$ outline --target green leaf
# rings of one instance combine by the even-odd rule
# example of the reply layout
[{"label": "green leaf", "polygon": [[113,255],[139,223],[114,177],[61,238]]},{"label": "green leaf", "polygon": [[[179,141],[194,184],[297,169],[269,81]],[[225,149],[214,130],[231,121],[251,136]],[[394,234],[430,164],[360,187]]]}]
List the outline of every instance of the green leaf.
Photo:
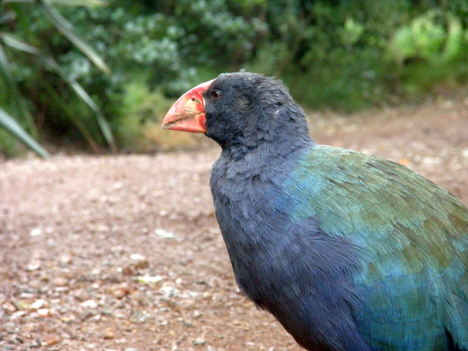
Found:
[{"label": "green leaf", "polygon": [[[103,6],[107,5],[108,1],[106,0],[49,0],[50,3],[54,5],[73,6]],[[3,3],[34,3],[37,1],[35,0],[3,0]]]},{"label": "green leaf", "polygon": [[[52,57],[43,55],[41,51],[25,42],[19,38],[8,33],[0,32],[0,39],[6,44],[14,48],[40,57],[43,62],[50,68],[54,70],[64,81],[68,83],[78,96],[82,100],[91,108],[96,115],[96,119],[105,138],[110,147],[113,152],[117,151],[116,145],[108,122],[104,117],[100,109],[81,85],[77,81],[70,77],[65,72]],[[91,138],[84,134],[88,142]],[[83,131],[82,127],[80,130]]]},{"label": "green leaf", "polygon": [[55,60],[50,57],[43,57],[43,60],[53,69],[60,75],[62,79],[68,83],[79,97],[95,112],[97,121],[106,140],[113,152],[117,151],[116,145],[109,124],[102,114],[100,109],[81,85],[77,81],[72,78],[68,77],[61,67],[58,64]]},{"label": "green leaf", "polygon": [[[0,42],[0,77],[2,77],[4,81],[12,99],[12,103],[16,105],[17,109],[28,124],[28,126],[34,135],[37,135],[37,132],[32,115],[28,109],[15,80],[12,75],[10,65],[6,55],[3,49],[3,47]],[[0,35],[0,39],[2,38]]]},{"label": "green leaf", "polygon": [[3,24],[8,23],[12,21],[16,18],[16,14],[12,11],[8,11],[5,13],[0,14],[0,24]]},{"label": "green leaf", "polygon": [[97,154],[102,153],[99,146],[89,129],[85,121],[83,121],[67,103],[57,92],[56,89],[46,82],[45,85],[45,89],[50,95],[54,103],[60,106],[63,111],[67,114],[69,118],[75,125],[80,131],[83,136],[87,141],[94,152]]},{"label": "green leaf", "polygon": [[94,49],[93,49],[73,32],[73,28],[72,24],[67,21],[55,8],[50,5],[49,0],[37,0],[46,14],[50,19],[57,29],[65,36],[85,55],[100,69],[104,72],[109,75],[111,74],[111,70],[105,63],[103,59],[98,55]]},{"label": "green leaf", "polygon": [[5,44],[18,50],[26,52],[35,55],[41,56],[42,54],[40,50],[35,47],[30,45],[22,40],[16,36],[9,33],[4,32],[0,32],[0,38],[4,43]]},{"label": "green leaf", "polygon": [[107,1],[105,0],[49,0],[53,5],[74,6],[105,6],[107,5]]},{"label": "green leaf", "polygon": [[4,110],[0,108],[0,126],[1,126],[14,135],[40,156],[44,158],[50,158],[50,154],[44,149],[17,123],[15,119],[8,114]]}]

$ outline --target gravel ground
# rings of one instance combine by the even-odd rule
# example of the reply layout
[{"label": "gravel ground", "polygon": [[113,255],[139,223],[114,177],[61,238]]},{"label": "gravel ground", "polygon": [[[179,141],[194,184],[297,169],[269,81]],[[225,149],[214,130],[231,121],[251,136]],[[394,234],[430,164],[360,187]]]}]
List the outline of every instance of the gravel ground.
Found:
[{"label": "gravel ground", "polygon": [[[271,316],[255,308],[237,289],[223,242],[214,215],[208,184],[211,165],[219,153],[217,146],[199,151],[122,156],[59,156],[47,161],[35,158],[0,162],[0,350],[140,350],[232,350],[301,350]],[[331,114],[310,114],[312,133],[318,142],[380,155],[406,165],[449,190],[468,205],[468,100],[386,110],[347,117]]]}]

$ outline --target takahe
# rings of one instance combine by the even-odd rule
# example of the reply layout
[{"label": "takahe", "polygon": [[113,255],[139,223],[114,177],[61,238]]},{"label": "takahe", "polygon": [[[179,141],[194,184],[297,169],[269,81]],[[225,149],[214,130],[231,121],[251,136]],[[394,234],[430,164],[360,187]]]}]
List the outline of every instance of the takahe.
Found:
[{"label": "takahe", "polygon": [[213,167],[210,184],[217,217],[239,287],[257,306],[272,313],[300,345],[308,350],[361,351],[403,351],[468,350],[468,210],[459,200],[443,189],[403,166],[384,159],[341,148],[317,145],[310,136],[304,112],[295,102],[280,81],[257,74],[240,72],[221,75],[190,90],[175,103],[164,119],[163,128],[204,133],[220,145],[223,151]]}]

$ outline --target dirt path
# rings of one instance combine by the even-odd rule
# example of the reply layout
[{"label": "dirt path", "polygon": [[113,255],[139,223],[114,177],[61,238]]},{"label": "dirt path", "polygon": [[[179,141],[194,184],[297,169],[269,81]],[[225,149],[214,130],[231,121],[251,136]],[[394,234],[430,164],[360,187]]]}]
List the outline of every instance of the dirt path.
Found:
[{"label": "dirt path", "polygon": [[[238,292],[214,215],[208,184],[210,168],[219,151],[214,147],[196,152],[158,154],[154,156],[131,156],[97,157],[88,156],[58,157],[48,161],[38,159],[9,161],[0,165],[0,350],[26,350],[43,347],[49,350],[240,350],[301,350],[272,317],[258,310]],[[317,141],[377,154],[404,164],[451,191],[468,205],[468,107],[462,102],[403,109],[382,111],[375,115],[345,117],[311,114],[312,131]]]}]

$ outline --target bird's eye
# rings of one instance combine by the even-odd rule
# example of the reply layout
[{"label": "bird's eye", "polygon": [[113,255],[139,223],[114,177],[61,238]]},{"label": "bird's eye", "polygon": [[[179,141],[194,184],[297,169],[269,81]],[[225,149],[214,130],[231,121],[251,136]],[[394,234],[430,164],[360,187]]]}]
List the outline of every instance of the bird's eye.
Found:
[{"label": "bird's eye", "polygon": [[221,96],[221,92],[217,90],[213,90],[211,93],[211,97],[215,100],[219,99]]}]

